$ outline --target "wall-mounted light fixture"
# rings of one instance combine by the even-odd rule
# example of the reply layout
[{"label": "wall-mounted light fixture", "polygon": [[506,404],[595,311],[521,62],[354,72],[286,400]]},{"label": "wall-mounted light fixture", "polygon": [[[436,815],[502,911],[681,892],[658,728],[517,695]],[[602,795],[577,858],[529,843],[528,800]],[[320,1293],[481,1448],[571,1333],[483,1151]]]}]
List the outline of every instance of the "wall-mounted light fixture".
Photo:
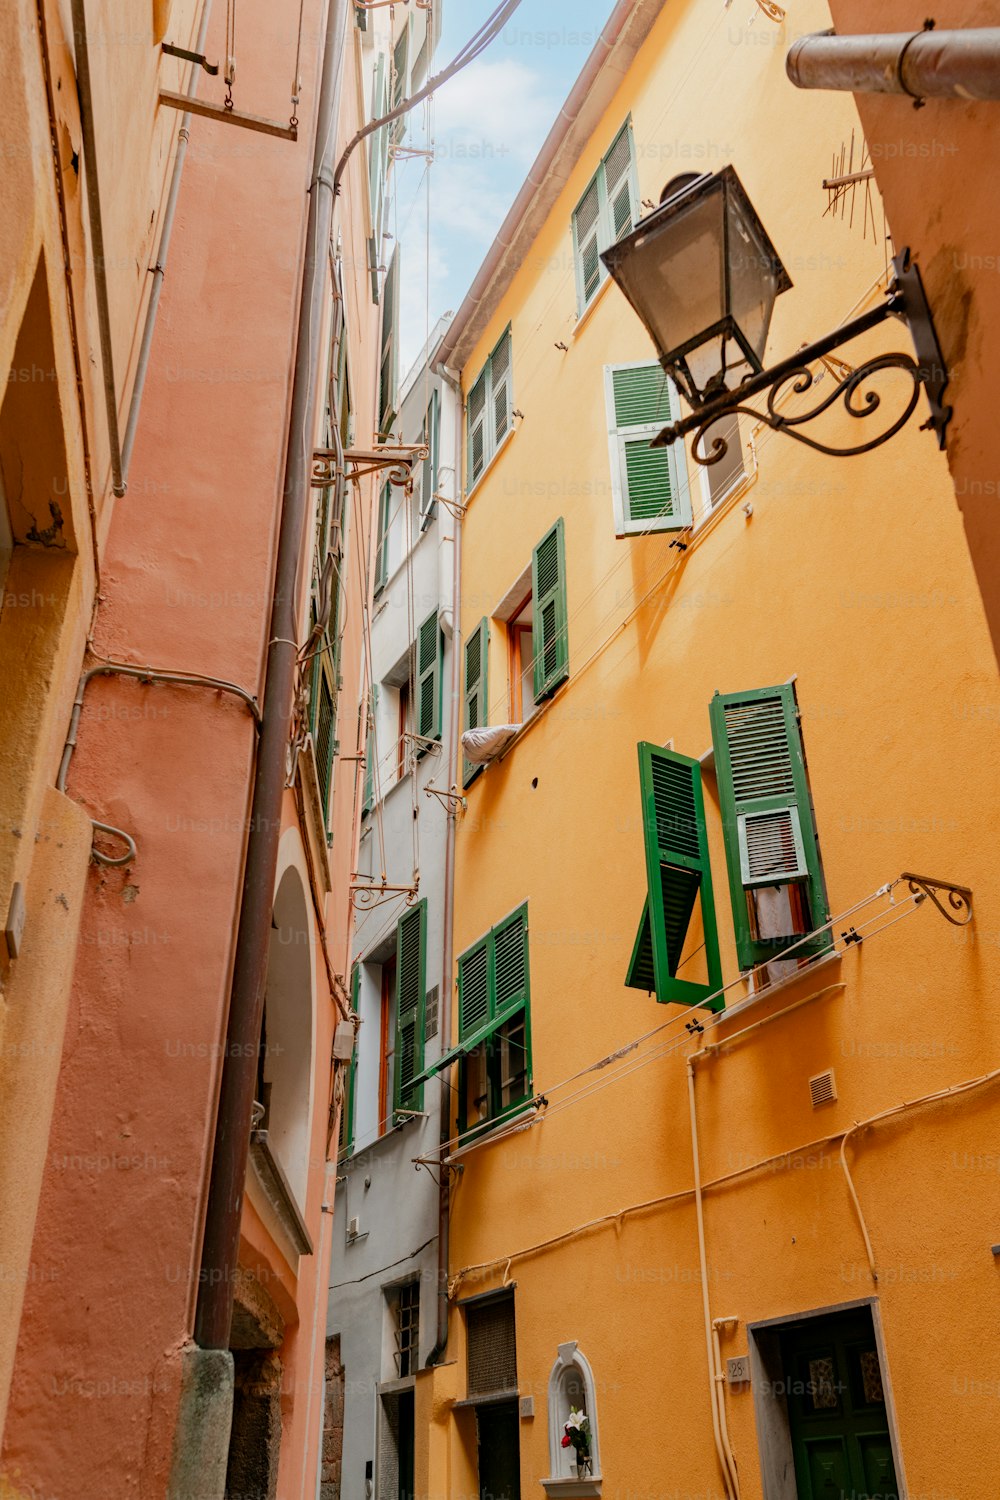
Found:
[{"label": "wall-mounted light fixture", "polygon": [[[935,431],[942,449],[951,409],[942,402],[948,376],[917,267],[906,250],[892,261],[895,275],[884,302],[765,371],[762,363],[775,299],[793,285],[734,169],[729,165],[715,174],[687,174],[667,184],[658,207],[629,234],[602,254],[603,261],[649,332],[663,367],[692,407],[691,415],[661,430],[651,446],[668,445],[694,431],[693,457],[703,466],[720,461],[726,454],[725,438],[713,434],[706,453],[699,445],[719,418],[739,411],[820,451],[840,457],[871,451],[897,432],[913,413],[923,387],[932,412],[925,426]],[[890,317],[901,317],[910,327],[916,358],[903,352],[879,354],[841,375],[827,397],[807,411],[787,415],[776,410],[783,395],[808,391],[816,379],[809,366]],[[877,435],[848,446],[831,446],[800,430],[841,399],[848,415],[863,420],[879,413],[883,399],[865,383],[886,370],[901,371],[913,381],[905,406]],[[764,410],[745,405],[747,398],[767,392]]]}]

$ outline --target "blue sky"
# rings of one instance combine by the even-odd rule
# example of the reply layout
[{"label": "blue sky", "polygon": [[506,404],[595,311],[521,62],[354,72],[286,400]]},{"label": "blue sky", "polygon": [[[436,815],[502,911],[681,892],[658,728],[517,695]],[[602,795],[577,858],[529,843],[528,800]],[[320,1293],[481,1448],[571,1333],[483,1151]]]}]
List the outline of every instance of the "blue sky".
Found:
[{"label": "blue sky", "polygon": [[[559,110],[612,10],[612,0],[525,0],[487,52],[446,84],[433,100],[413,111],[404,147],[435,150],[431,166],[420,156],[396,161],[395,221],[388,226],[400,242],[402,272],[400,376],[404,376],[422,349],[427,332],[444,311],[457,309]],[[438,0],[444,5],[442,36],[433,69],[440,72],[495,8],[497,0]]]}]

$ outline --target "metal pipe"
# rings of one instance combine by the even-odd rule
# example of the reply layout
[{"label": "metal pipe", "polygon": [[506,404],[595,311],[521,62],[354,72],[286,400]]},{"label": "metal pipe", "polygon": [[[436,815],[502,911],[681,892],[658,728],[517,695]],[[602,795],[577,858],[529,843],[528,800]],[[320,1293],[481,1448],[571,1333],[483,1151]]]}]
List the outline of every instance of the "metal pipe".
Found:
[{"label": "metal pipe", "polygon": [[735,1489],[739,1494],[739,1481],[728,1428],[725,1398],[725,1376],[723,1371],[719,1328],[731,1324],[737,1324],[739,1319],[731,1317],[713,1319],[712,1327],[714,1360],[713,1369],[713,1377],[717,1394],[721,1434],[729,1475]]},{"label": "metal pipe", "polygon": [[723,1445],[717,1400],[718,1392],[714,1374],[714,1355],[708,1283],[708,1271],[705,1236],[695,1088],[695,1072],[692,1059],[688,1058],[686,1069],[687,1074],[695,1201],[701,1284],[713,1433],[717,1457],[729,1500],[739,1500],[739,1490],[735,1489]]},{"label": "metal pipe", "polygon": [[1000,27],[961,30],[925,30],[916,32],[856,35],[813,34],[799,38],[791,46],[785,59],[788,78],[798,88],[904,95],[915,99],[948,98],[966,101],[1000,99]]},{"label": "metal pipe", "polygon": [[[446,1054],[450,1047],[451,1011],[454,935],[454,868],[457,810],[452,807],[448,813],[445,856],[442,976],[439,1004],[441,1051]],[[460,608],[461,592],[461,519],[453,517],[453,586],[451,643],[452,649],[451,699],[447,761],[449,767],[462,765],[459,755],[461,716],[461,648]],[[443,1165],[440,1169],[437,1280],[437,1339],[426,1360],[427,1367],[442,1362],[447,1350],[449,1312],[448,1279],[450,1232],[450,1173]],[[443,370],[442,377],[455,393],[455,458],[453,474],[454,498],[458,502],[462,486],[462,439],[461,394],[459,383]],[[442,1157],[446,1154],[450,1136],[450,1092],[443,1078],[440,1082],[440,1148]]]},{"label": "metal pipe", "polygon": [[349,9],[348,0],[329,0],[308,211],[282,499],[267,650],[263,718],[256,769],[210,1179],[207,1202],[194,1336],[202,1348],[224,1349],[228,1346],[264,997],[288,739],[297,664],[297,580],[308,520],[319,342],[333,206],[333,167]]},{"label": "metal pipe", "polygon": [[[155,264],[152,269],[153,282],[147,307],[140,350],[136,368],[122,451],[123,477],[127,480],[150,356],[153,336],[166,267],[184,163],[190,136],[191,114],[189,110],[183,115],[178,131],[178,144],[161,229]],[[204,0],[198,35],[194,49],[197,53],[204,54],[212,0]],[[191,97],[196,96],[200,73],[199,66],[193,63],[187,94]]]},{"label": "metal pipe", "polygon": [[92,245],[95,289],[108,430],[113,492],[118,498],[125,494],[119,432],[102,218],[101,212],[93,100],[86,16],[84,0],[71,0],[71,15],[74,33],[77,79],[83,140],[88,213]]}]

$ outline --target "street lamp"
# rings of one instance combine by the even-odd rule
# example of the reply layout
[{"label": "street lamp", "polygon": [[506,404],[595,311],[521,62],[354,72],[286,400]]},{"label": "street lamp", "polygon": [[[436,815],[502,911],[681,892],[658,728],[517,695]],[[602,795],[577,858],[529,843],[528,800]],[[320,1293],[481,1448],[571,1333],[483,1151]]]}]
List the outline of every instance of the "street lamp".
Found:
[{"label": "street lamp", "polygon": [[[775,299],[793,285],[735,171],[730,165],[715,174],[685,175],[666,185],[660,204],[632,232],[603,253],[602,260],[649,332],[663,367],[692,407],[692,415],[663,429],[652,446],[668,445],[695,430],[694,457],[702,465],[720,461],[726,454],[726,441],[716,433],[706,454],[698,445],[719,418],[739,411],[822,452],[842,456],[871,451],[900,429],[915,409],[921,387],[926,390],[932,413],[926,425],[936,431],[941,448],[951,411],[941,400],[948,377],[917,268],[906,250],[893,261],[895,277],[884,302],[766,371],[762,362]],[[806,413],[781,414],[776,407],[789,388],[800,396],[815,383],[810,365],[891,316],[902,317],[910,327],[917,358],[903,353],[880,354],[838,378],[834,390]],[[850,447],[832,447],[799,430],[841,398],[851,417],[869,418],[881,408],[881,396],[862,385],[877,373],[891,369],[909,374],[914,386],[904,409],[877,435]],[[768,391],[764,411],[744,405],[746,398]]]}]

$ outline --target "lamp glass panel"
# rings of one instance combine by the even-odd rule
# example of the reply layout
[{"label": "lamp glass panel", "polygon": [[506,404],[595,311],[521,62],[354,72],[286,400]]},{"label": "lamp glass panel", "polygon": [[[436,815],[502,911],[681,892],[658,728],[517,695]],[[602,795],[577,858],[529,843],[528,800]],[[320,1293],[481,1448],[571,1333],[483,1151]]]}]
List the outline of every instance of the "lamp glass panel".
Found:
[{"label": "lamp glass panel", "polygon": [[[762,239],[755,216],[748,214],[740,196],[727,193],[729,237],[730,309],[733,318],[756,355],[759,365],[763,365],[764,348],[775,300],[780,288],[779,278],[771,249]],[[739,357],[737,350],[732,357]]]}]

